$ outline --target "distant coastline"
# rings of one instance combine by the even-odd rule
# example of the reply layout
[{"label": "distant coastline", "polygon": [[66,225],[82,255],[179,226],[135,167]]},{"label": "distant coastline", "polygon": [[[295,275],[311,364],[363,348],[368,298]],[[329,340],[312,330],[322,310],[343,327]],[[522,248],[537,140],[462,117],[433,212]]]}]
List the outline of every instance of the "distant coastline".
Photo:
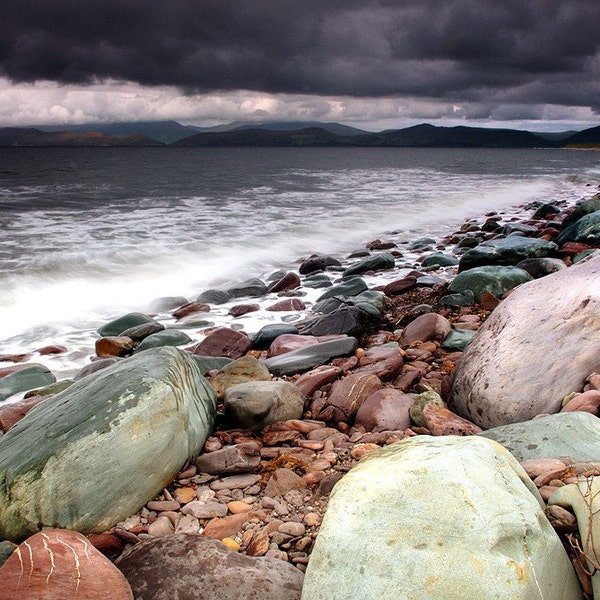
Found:
[{"label": "distant coastline", "polygon": [[423,124],[401,129],[372,133],[334,123],[301,122],[293,123],[234,124],[229,127],[203,129],[182,125],[174,121],[159,122],[117,123],[104,125],[92,124],[61,128],[45,126],[16,128],[12,127],[0,128],[0,147],[387,147],[494,148],[541,148],[600,149],[600,126],[578,132],[542,133],[511,129],[496,129],[464,126],[444,127]]}]

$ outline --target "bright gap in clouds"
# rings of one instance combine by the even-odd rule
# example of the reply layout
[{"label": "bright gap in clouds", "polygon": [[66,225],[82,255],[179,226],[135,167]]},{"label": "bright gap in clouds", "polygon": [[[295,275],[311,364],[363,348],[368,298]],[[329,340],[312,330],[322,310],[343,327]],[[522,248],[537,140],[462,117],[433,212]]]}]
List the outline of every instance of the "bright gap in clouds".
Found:
[{"label": "bright gap in clouds", "polygon": [[212,126],[239,120],[273,120],[339,122],[370,131],[400,128],[424,122],[445,126],[462,125],[554,131],[592,127],[600,124],[600,119],[589,108],[548,105],[488,105],[406,97],[362,98],[352,97],[331,97],[289,94],[272,94],[239,90],[219,93],[185,94],[175,87],[145,87],[134,83],[110,81],[87,86],[61,85],[50,82],[38,82],[31,84],[14,84],[0,78],[0,127],[9,127],[133,121],[175,120],[185,124]]}]

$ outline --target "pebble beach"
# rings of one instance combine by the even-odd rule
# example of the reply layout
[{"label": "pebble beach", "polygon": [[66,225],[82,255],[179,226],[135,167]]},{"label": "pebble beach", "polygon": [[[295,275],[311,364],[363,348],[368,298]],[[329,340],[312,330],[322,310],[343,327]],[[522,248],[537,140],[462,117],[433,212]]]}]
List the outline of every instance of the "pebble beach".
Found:
[{"label": "pebble beach", "polygon": [[[355,528],[343,503],[353,480],[367,481],[380,456],[383,463],[397,449],[434,444],[466,438],[490,441],[520,480],[528,479],[527,495],[539,503],[538,522],[546,518],[544,535],[553,536],[552,564],[541,566],[533,552],[526,557],[532,571],[561,573],[561,590],[551,576],[534,580],[542,598],[594,598],[593,581],[596,565],[576,504],[555,494],[571,486],[587,485],[589,505],[600,468],[600,454],[583,432],[589,423],[577,425],[579,446],[567,449],[557,437],[554,449],[538,453],[522,449],[513,439],[526,437],[538,449],[537,438],[551,435],[502,429],[556,417],[597,419],[600,402],[600,364],[578,346],[585,343],[595,354],[599,344],[588,320],[597,317],[600,289],[594,276],[600,243],[600,197],[590,185],[589,196],[572,203],[549,200],[470,218],[446,237],[407,239],[404,232],[370,240],[347,256],[308,254],[287,269],[265,276],[259,274],[226,289],[205,289],[195,298],[168,296],[150,299],[146,310],[119,316],[99,329],[93,350],[67,378],[56,377],[51,368],[70,350],[58,344],[0,357],[0,478],[5,488],[0,503],[0,575],[8,583],[0,592],[0,598],[34,597],[32,590],[68,590],[75,563],[55,548],[78,544],[98,562],[78,585],[102,589],[109,598],[195,598],[201,588],[205,598],[314,598],[385,597],[386,589],[416,586],[405,571],[388,588],[353,584],[353,597],[321,570],[338,571],[335,551],[324,547],[333,527],[344,529],[341,539]],[[141,381],[154,372],[143,359],[169,348],[157,361],[186,359],[179,389],[185,390],[196,368],[203,380],[202,401],[209,404],[203,434],[187,423],[176,432],[202,442],[178,463],[151,497],[137,483],[144,474],[128,472],[129,459],[103,450],[98,463],[81,445],[77,459],[90,478],[118,477],[137,509],[124,514],[119,496],[107,500],[97,524],[89,524],[87,502],[63,496],[57,483],[55,498],[37,498],[46,503],[73,502],[71,524],[58,509],[36,508],[36,515],[51,515],[36,534],[25,516],[30,507],[18,475],[34,467],[11,462],[35,416],[57,420],[59,402],[84,402],[100,374],[113,372],[116,383],[133,360]],[[568,283],[579,295],[572,305],[588,312],[552,346],[562,365],[573,356],[583,356],[571,382],[553,382],[554,373],[536,361],[527,367],[551,391],[538,402],[521,401],[501,384],[490,385],[499,393],[491,401],[472,392],[474,377],[484,379],[486,361],[496,344],[468,351],[488,335],[501,349],[504,330],[521,291],[545,282],[562,297],[560,277],[589,268],[582,284]],[[370,535],[346,543],[356,553],[385,553],[386,526],[376,517]],[[136,435],[163,443],[160,425],[145,408]],[[373,511],[394,512],[393,488],[382,488],[372,503]],[[453,598],[437,579],[429,596],[424,583],[431,574],[420,573],[419,598]],[[517,598],[509,583],[494,582],[488,597]],[[60,558],[48,568],[34,558],[50,545]],[[28,544],[32,576],[24,583],[23,544]],[[506,354],[523,363],[514,333]],[[547,290],[536,292],[537,308],[553,302]],[[165,439],[159,457],[180,443],[180,437]],[[142,456],[148,472],[168,468]],[[136,397],[156,393],[136,390],[129,381],[126,393]],[[54,454],[67,456],[72,450],[58,446]],[[339,570],[349,569],[346,557],[339,559]],[[33,541],[39,535],[56,535],[56,539]],[[531,326],[535,331],[538,314],[532,309]],[[174,412],[187,402],[184,390]],[[167,366],[167,379],[177,368]],[[412,537],[422,535],[415,524]],[[61,470],[51,469],[60,482]],[[26,508],[10,508],[21,501]]]}]

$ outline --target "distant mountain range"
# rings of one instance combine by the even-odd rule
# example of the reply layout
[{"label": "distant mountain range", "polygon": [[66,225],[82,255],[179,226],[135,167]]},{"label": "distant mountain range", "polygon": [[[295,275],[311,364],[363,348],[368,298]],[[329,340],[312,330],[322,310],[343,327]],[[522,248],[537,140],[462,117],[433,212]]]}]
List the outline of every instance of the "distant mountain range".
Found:
[{"label": "distant mountain range", "polygon": [[600,126],[577,132],[541,133],[510,129],[496,129],[460,126],[454,127],[440,127],[426,124],[400,129],[373,133],[336,123],[322,123],[314,121],[245,123],[239,122],[208,128],[186,126],[175,121],[131,122],[64,126],[60,127],[44,125],[24,128],[0,128],[0,147],[54,147],[115,146],[239,147],[426,147],[503,148],[600,148]]}]

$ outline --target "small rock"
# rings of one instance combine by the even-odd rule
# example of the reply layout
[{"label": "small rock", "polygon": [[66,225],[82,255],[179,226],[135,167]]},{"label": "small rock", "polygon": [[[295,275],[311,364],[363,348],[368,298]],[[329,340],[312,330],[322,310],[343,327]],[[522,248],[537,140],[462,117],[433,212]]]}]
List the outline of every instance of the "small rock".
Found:
[{"label": "small rock", "polygon": [[281,468],[274,471],[268,481],[264,491],[265,495],[273,498],[284,495],[291,490],[299,490],[307,488],[304,480],[292,470],[287,468]]},{"label": "small rock", "polygon": [[251,348],[252,343],[246,334],[226,327],[222,327],[215,330],[207,337],[193,348],[193,353],[199,355],[219,357],[226,357],[236,359],[244,355]]},{"label": "small rock", "polygon": [[294,537],[300,537],[305,535],[306,527],[302,523],[290,521],[289,522],[285,522],[278,527],[278,532]]},{"label": "small rock", "polygon": [[456,435],[474,435],[483,431],[481,428],[469,421],[457,415],[448,409],[444,407],[437,406],[433,404],[425,404],[422,410],[422,417],[425,423],[425,427],[435,436]]},{"label": "small rock", "polygon": [[260,476],[252,474],[245,474],[241,475],[235,475],[217,480],[210,484],[210,488],[215,491],[227,489],[243,489],[253,485],[260,481]]},{"label": "small rock", "polygon": [[165,516],[159,516],[155,521],[148,526],[148,535],[152,537],[161,537],[175,533],[175,528],[173,524],[169,518]]},{"label": "small rock", "polygon": [[245,442],[217,450],[213,452],[205,453],[194,459],[194,464],[199,471],[207,473],[235,473],[250,472],[256,470],[260,463],[260,447],[254,442]]},{"label": "small rock", "polygon": [[181,513],[185,515],[190,515],[198,519],[212,519],[216,517],[224,517],[227,513],[227,506],[217,502],[208,502],[192,501],[188,503],[181,509]]}]

